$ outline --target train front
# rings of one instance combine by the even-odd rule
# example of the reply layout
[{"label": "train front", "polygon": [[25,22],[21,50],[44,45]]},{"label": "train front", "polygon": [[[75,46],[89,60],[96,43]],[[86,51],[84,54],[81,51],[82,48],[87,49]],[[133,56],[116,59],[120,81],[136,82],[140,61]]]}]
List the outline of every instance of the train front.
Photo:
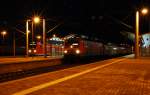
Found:
[{"label": "train front", "polygon": [[76,37],[73,37],[69,38],[65,40],[64,51],[64,57],[74,57],[81,56],[81,50],[80,39]]}]

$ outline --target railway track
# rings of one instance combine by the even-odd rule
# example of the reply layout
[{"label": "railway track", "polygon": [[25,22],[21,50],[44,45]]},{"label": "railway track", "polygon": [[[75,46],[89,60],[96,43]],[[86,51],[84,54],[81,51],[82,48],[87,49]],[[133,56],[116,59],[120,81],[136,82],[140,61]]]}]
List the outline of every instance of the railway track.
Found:
[{"label": "railway track", "polygon": [[[76,63],[72,64],[68,63],[70,64],[61,63],[63,62],[59,60],[60,61],[54,61],[56,62],[60,62],[59,64],[50,66],[46,65],[43,67],[39,67],[27,69],[20,69],[12,72],[2,73],[0,75],[0,83],[13,80],[19,79],[27,77],[36,75],[49,72],[55,71],[63,69],[70,68],[76,66],[87,64],[97,61],[98,61],[106,59],[110,59],[108,58],[103,58],[99,59],[87,59],[81,62]],[[49,61],[45,61],[41,64],[47,64],[50,62]],[[37,61],[37,63],[35,62],[33,63],[26,63],[29,64],[39,64]],[[52,61],[50,61],[51,62],[55,63]],[[23,65],[26,66],[26,65],[27,64]],[[71,60],[70,61],[71,63]]]}]

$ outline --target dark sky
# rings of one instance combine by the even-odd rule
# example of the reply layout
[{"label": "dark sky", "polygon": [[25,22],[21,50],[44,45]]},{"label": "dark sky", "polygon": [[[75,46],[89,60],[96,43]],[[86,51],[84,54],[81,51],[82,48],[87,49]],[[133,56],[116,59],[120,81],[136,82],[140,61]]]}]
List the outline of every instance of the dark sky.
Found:
[{"label": "dark sky", "polygon": [[0,19],[16,19],[23,18],[29,16],[34,14],[32,13],[37,13],[42,15],[51,16],[74,16],[72,17],[80,16],[103,15],[104,11],[106,13],[110,13],[116,15],[120,14],[125,15],[125,14],[127,15],[129,11],[133,11],[131,9],[135,7],[140,1],[138,3],[138,0],[120,0],[116,1],[110,0],[2,0],[0,4],[1,4],[0,8],[1,14]]},{"label": "dark sky", "polygon": [[[61,22],[65,22],[64,23],[60,28],[55,30],[59,35],[64,34],[69,32],[74,33],[78,33],[91,35],[96,36],[101,38],[105,38],[109,40],[119,41],[122,37],[123,36],[120,36],[119,32],[124,30],[126,31],[135,32],[131,29],[121,24],[120,24],[119,20],[125,23],[134,27],[134,19],[135,9],[143,4],[148,6],[149,0],[1,0],[0,3],[0,30],[2,30],[9,27],[15,27],[25,31],[25,21],[26,19],[31,17],[35,14],[36,15],[37,14],[42,16],[47,19],[53,19],[56,21],[48,21],[47,24],[52,27],[57,24]],[[9,29],[9,31],[16,31],[14,30],[13,30]],[[20,35],[22,34],[18,34],[16,35]]]}]

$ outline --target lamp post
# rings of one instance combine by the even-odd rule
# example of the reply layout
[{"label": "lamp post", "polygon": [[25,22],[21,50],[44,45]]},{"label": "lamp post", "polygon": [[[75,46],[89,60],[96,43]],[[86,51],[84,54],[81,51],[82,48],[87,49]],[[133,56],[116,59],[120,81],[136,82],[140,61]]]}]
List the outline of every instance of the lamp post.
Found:
[{"label": "lamp post", "polygon": [[[135,35],[135,58],[139,58],[140,57],[140,53],[139,49],[140,51],[139,44],[139,11],[136,11],[136,24],[135,28],[136,26]],[[144,15],[148,13],[148,9],[147,8],[143,8],[141,12],[143,13],[141,14],[145,14]]]},{"label": "lamp post", "polygon": [[[45,19],[42,19],[43,25],[43,49],[44,57],[46,58],[47,57],[46,54],[47,53],[46,50],[46,38],[45,25]],[[37,17],[33,17],[35,18],[33,19],[35,23],[39,23],[40,21],[40,17],[36,16]]]},{"label": "lamp post", "polygon": [[33,21],[36,23],[40,22],[39,21],[39,18],[38,17],[34,17],[33,20],[32,20],[28,19],[26,22],[26,57],[30,56],[29,55],[28,50],[29,52],[29,31],[30,33],[29,28],[29,21],[32,21],[32,45],[33,43]]},{"label": "lamp post", "polygon": [[33,48],[34,40],[34,31],[33,26],[33,22],[32,20],[31,25],[32,37],[31,42],[32,40],[31,44],[32,44],[31,48]]},{"label": "lamp post", "polygon": [[47,57],[46,54],[47,53],[46,50],[47,52],[46,47],[46,39],[45,26],[45,19],[43,19],[43,45],[44,57],[46,58]]},{"label": "lamp post", "polygon": [[15,36],[15,32],[13,32],[13,55],[15,58],[16,54],[16,41]]},{"label": "lamp post", "polygon": [[27,20],[26,23],[26,57],[28,57],[29,44],[29,39],[28,41],[29,35],[28,37],[29,30],[29,26],[28,25],[30,20]]},{"label": "lamp post", "polygon": [[139,11],[137,11],[136,14],[136,25],[135,38],[135,58],[138,58],[140,56],[139,53]]}]

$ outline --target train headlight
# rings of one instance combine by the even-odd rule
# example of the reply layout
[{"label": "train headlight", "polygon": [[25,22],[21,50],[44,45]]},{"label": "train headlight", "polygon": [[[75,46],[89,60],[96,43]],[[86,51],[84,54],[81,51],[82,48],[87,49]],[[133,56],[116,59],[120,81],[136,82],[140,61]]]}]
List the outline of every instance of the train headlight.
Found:
[{"label": "train headlight", "polygon": [[80,50],[76,50],[76,54],[79,54],[80,52]]},{"label": "train headlight", "polygon": [[30,53],[33,51],[31,49],[27,51]]},{"label": "train headlight", "polygon": [[65,50],[64,53],[67,53],[69,51]]},{"label": "train headlight", "polygon": [[32,52],[36,53],[38,51],[35,50]]}]

